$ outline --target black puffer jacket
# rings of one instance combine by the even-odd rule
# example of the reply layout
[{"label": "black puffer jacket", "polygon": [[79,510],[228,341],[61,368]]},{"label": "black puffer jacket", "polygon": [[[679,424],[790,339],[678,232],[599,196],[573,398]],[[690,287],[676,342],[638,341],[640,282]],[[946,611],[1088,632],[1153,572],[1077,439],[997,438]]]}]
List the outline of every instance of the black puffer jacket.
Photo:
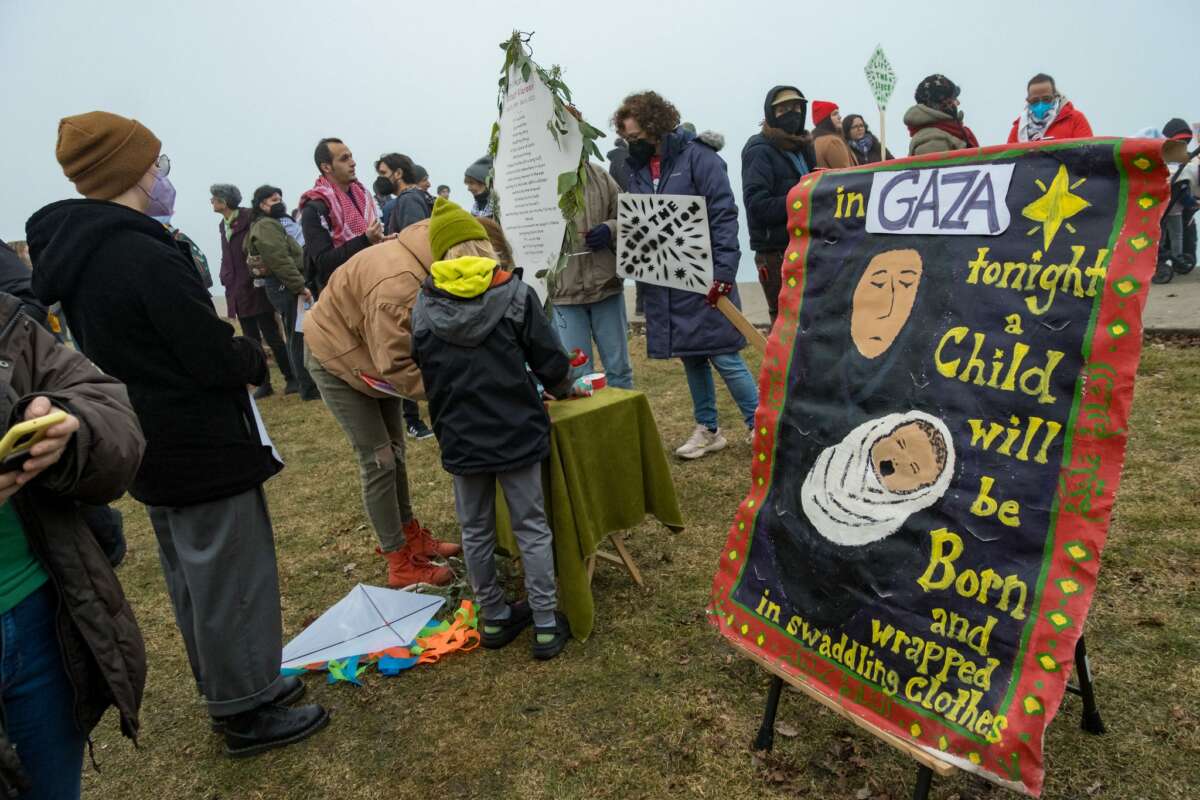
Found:
[{"label": "black puffer jacket", "polygon": [[420,367],[445,470],[456,475],[511,471],[540,461],[549,455],[549,421],[534,378],[556,397],[568,395],[572,380],[570,363],[532,288],[503,272],[498,280],[480,296],[461,298],[436,288],[432,277],[426,280],[413,311],[414,357]]},{"label": "black puffer jacket", "polygon": [[[33,553],[48,575],[58,601],[56,631],[67,675],[74,692],[74,721],[81,732],[89,734],[109,706],[117,706],[122,732],[135,737],[146,672],[145,648],[137,622],[105,554],[80,515],[78,503],[104,504],[122,495],[133,480],[145,445],[125,389],[117,380],[101,373],[81,353],[57,344],[53,336],[24,313],[17,298],[0,293],[0,422],[5,429],[24,418],[25,409],[35,396],[43,395],[78,418],[81,425],[59,461],[10,498]],[[0,729],[0,782],[16,783],[15,762]]]},{"label": "black puffer jacket", "polygon": [[[775,117],[770,101],[780,90],[791,89],[802,95],[794,86],[776,86],[769,91],[764,102],[764,132],[750,137],[742,151],[742,173],[743,199],[746,210],[751,249],[755,251],[781,251],[787,247],[789,240],[787,228],[788,210],[786,204],[788,193],[799,180],[802,174],[784,148],[784,144],[802,159],[810,172],[815,167],[816,159],[808,133],[803,130],[793,138],[774,127]],[[806,114],[807,104],[801,113]]]},{"label": "black puffer jacket", "polygon": [[146,455],[131,492],[136,499],[150,505],[186,506],[233,496],[261,484],[281,468],[258,437],[246,385],[262,383],[267,365],[259,344],[234,334],[231,326],[218,318],[185,245],[175,241],[162,225],[146,215],[112,202],[93,200],[67,200],[42,208],[26,223],[33,264],[33,290],[45,303],[61,302],[80,349],[105,372],[125,383],[147,440]]}]

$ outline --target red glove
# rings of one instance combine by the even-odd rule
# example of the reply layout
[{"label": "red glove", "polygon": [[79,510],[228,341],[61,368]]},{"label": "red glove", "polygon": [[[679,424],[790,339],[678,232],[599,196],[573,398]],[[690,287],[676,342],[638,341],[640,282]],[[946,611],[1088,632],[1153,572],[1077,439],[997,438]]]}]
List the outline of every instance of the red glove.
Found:
[{"label": "red glove", "polygon": [[707,295],[706,300],[708,305],[715,308],[720,298],[729,295],[733,287],[732,283],[716,280],[715,279]]},{"label": "red glove", "polygon": [[576,348],[571,351],[569,358],[569,362],[572,367],[577,368],[582,366],[588,362],[588,357],[580,348]]}]

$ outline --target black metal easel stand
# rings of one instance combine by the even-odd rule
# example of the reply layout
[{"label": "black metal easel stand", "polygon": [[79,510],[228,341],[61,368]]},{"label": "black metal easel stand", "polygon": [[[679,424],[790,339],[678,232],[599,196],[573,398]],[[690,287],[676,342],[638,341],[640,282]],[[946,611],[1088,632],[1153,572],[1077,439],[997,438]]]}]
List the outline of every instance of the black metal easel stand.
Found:
[{"label": "black metal easel stand", "polygon": [[[1075,669],[1078,685],[1068,684],[1067,691],[1081,697],[1083,704],[1081,727],[1085,732],[1095,735],[1103,735],[1106,731],[1095,700],[1094,685],[1086,650],[1085,640],[1082,635],[1077,643],[1075,651]],[[769,689],[762,722],[753,744],[755,751],[770,751],[773,747],[775,722],[784,681],[781,677],[773,676]],[[928,800],[934,774],[928,766],[919,765],[912,800]]]}]

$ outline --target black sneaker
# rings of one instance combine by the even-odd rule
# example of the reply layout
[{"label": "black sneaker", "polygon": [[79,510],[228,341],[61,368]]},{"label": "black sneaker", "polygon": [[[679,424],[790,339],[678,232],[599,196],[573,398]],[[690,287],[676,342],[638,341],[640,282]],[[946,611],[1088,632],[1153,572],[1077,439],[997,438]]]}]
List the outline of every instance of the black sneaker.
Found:
[{"label": "black sneaker", "polygon": [[269,383],[265,383],[254,391],[253,396],[256,400],[265,398],[274,395],[273,386]]},{"label": "black sneaker", "polygon": [[[550,660],[562,652],[571,636],[569,625],[564,615],[560,612],[556,612],[556,624],[552,627],[545,627],[533,626],[534,633],[532,651],[534,658],[540,660]],[[552,638],[544,642],[540,640],[546,636],[552,636]]]},{"label": "black sneaker", "polygon": [[[298,702],[306,692],[306,687],[302,680],[296,676],[282,677],[282,690],[280,694],[272,703],[279,705],[291,706]],[[214,733],[224,733],[228,717],[212,717],[211,722],[211,728]]]},{"label": "black sneaker", "polygon": [[491,622],[485,619],[481,621],[481,644],[488,649],[500,649],[507,645],[532,623],[532,615],[527,601],[520,601],[510,605],[511,612],[508,618]]},{"label": "black sneaker", "polygon": [[433,431],[420,420],[415,421],[407,426],[407,432],[408,436],[417,440],[424,440],[434,436]]},{"label": "black sneaker", "polygon": [[233,758],[247,757],[298,742],[314,734],[328,724],[329,714],[321,705],[313,704],[292,708],[275,704],[267,704],[251,711],[226,718],[224,734],[226,742],[226,754]]}]

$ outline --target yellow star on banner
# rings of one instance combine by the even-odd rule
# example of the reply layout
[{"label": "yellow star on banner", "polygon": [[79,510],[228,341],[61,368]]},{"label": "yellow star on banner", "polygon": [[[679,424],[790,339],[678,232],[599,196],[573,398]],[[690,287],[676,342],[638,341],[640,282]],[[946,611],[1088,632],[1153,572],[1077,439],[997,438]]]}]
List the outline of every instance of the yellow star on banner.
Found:
[{"label": "yellow star on banner", "polygon": [[[1084,181],[1079,181],[1072,185],[1065,165],[1061,165],[1048,190],[1040,180],[1036,183],[1046,192],[1043,196],[1027,205],[1022,211],[1023,216],[1033,221],[1041,223],[1044,241],[1044,249],[1048,250],[1056,234],[1067,220],[1090,206],[1089,202],[1070,191]],[[1067,224],[1068,230],[1074,231],[1073,227]],[[1037,230],[1036,225],[1031,234]]]}]

